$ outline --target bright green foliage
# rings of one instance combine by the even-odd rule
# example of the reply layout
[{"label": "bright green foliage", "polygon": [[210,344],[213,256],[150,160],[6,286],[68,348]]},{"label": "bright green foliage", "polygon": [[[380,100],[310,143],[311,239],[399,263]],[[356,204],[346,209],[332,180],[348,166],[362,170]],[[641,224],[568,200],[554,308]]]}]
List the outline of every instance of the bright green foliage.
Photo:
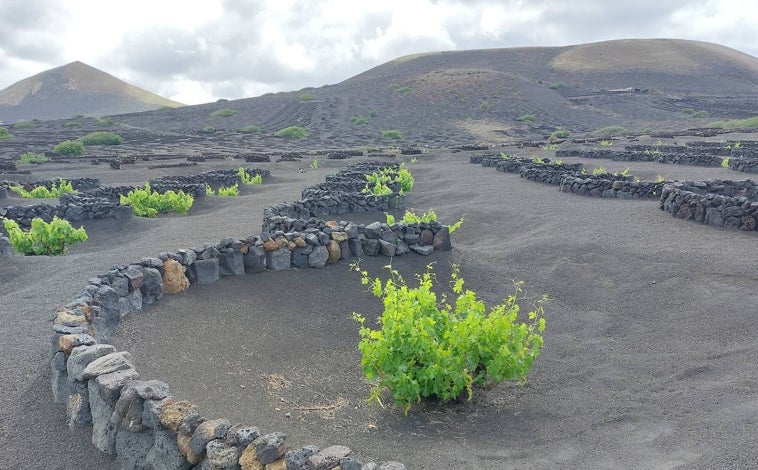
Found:
[{"label": "bright green foliage", "polygon": [[426,224],[437,220],[437,216],[435,210],[430,210],[419,216],[410,210],[406,210],[404,214],[402,220],[405,225],[425,223]]},{"label": "bright green foliage", "polygon": [[411,172],[407,169],[403,163],[401,163],[397,171],[397,180],[399,180],[401,185],[401,190],[404,192],[408,192],[412,191],[415,182]]},{"label": "bright green foliage", "polygon": [[9,140],[14,138],[14,136],[10,133],[6,127],[0,127],[0,140]]},{"label": "bright green foliage", "polygon": [[41,153],[25,152],[20,155],[18,162],[25,164],[32,164],[48,162],[49,158],[45,154]]},{"label": "bright green foliage", "polygon": [[151,189],[149,183],[146,183],[144,188],[139,188],[131,191],[125,196],[120,196],[120,204],[129,205],[133,208],[135,215],[142,217],[155,217],[158,213],[169,212],[175,212],[181,214],[186,214],[192,206],[194,199],[191,195],[187,194],[182,191],[176,192],[170,190],[163,193],[159,193]]},{"label": "bright green foliage", "polygon": [[205,186],[205,192],[206,196],[214,196],[215,194],[214,190],[213,189],[210,185],[206,183]]},{"label": "bright green foliage", "polygon": [[462,216],[458,221],[453,224],[449,226],[449,233],[451,234],[461,227],[464,221],[465,216]]},{"label": "bright green foliage", "polygon": [[382,138],[385,139],[399,140],[403,139],[404,136],[402,132],[398,130],[383,130],[381,134]]},{"label": "bright green foliage", "polygon": [[601,146],[604,147],[608,147],[613,146],[614,142],[611,140],[602,140],[601,142]]},{"label": "bright green foliage", "polygon": [[262,174],[250,175],[244,168],[240,167],[238,170],[237,174],[241,182],[246,185],[257,185],[262,184]]},{"label": "bright green foliage", "polygon": [[655,182],[657,183],[661,183],[665,181],[665,178],[661,175],[659,174],[656,179]]},{"label": "bright green foliage", "polygon": [[298,96],[298,100],[302,102],[309,102],[314,100],[316,96],[311,93],[302,93]]},{"label": "bright green foliage", "polygon": [[375,183],[369,183],[363,188],[362,193],[367,194],[372,194],[376,196],[384,196],[393,194],[392,189],[384,183],[380,181],[376,181]]},{"label": "bright green foliage", "polygon": [[385,212],[386,220],[387,225],[391,225],[395,224],[396,220],[394,216],[391,214]]},{"label": "bright green foliage", "polygon": [[67,140],[59,143],[53,148],[53,152],[60,155],[73,156],[81,156],[84,152],[84,145],[81,141]]},{"label": "bright green foliage", "polygon": [[319,160],[315,159],[310,163],[310,168],[313,169],[318,169],[319,166],[318,161]]},{"label": "bright green foliage", "polygon": [[238,129],[239,132],[244,133],[257,133],[261,131],[260,127],[253,125],[248,125]]},{"label": "bright green foliage", "polygon": [[607,172],[606,168],[602,166],[598,166],[600,167],[595,167],[592,171],[592,175],[595,176],[606,174]]},{"label": "bright green foliage", "polygon": [[218,190],[218,196],[225,197],[235,197],[239,195],[239,186],[237,182],[233,185],[228,187],[220,187]]},{"label": "bright green foliage", "polygon": [[29,231],[22,230],[16,222],[8,219],[4,220],[4,227],[9,236],[12,245],[16,251],[28,255],[57,255],[64,254],[68,245],[86,241],[88,237],[83,226],[77,229],[73,228],[67,220],[54,217],[50,223],[45,222],[40,218],[34,218],[31,222],[31,227]]},{"label": "bright green foliage", "polygon": [[558,149],[558,145],[556,144],[544,144],[546,145],[542,145],[541,148],[544,151],[554,151]]},{"label": "bright green foliage", "polygon": [[20,121],[16,123],[13,125],[14,129],[25,129],[34,127],[34,123],[27,121]]},{"label": "bright green foliage", "polygon": [[728,158],[723,158],[721,163],[721,167],[725,168],[729,168],[729,158],[727,157]]},{"label": "bright green foliage", "polygon": [[8,189],[18,194],[24,198],[41,198],[48,199],[57,198],[64,194],[76,192],[69,181],[60,178],[57,186],[54,182],[49,190],[46,186],[38,186],[29,191],[24,190],[21,186],[13,186]]},{"label": "bright green foliage", "polygon": [[390,182],[399,181],[401,186],[400,193],[411,192],[414,184],[414,179],[411,173],[403,163],[397,169],[393,168],[385,168],[380,171],[365,175],[367,183],[361,193],[380,195],[388,195],[393,193],[392,189],[388,186]]},{"label": "bright green foliage", "polygon": [[123,143],[123,139],[117,134],[111,132],[103,131],[98,131],[87,134],[79,139],[85,146],[98,145],[120,145]]},{"label": "bright green foliage", "polygon": [[536,157],[532,157],[531,160],[532,163],[539,164],[544,164],[545,162],[542,158]]},{"label": "bright green foliage", "polygon": [[308,137],[309,133],[304,128],[297,126],[291,126],[280,130],[275,133],[275,136],[284,138],[289,139],[304,139]]},{"label": "bright green foliage", "polygon": [[215,111],[214,111],[209,115],[212,117],[229,117],[237,115],[237,111],[232,109],[220,109]]},{"label": "bright green foliage", "polygon": [[[542,333],[545,327],[542,304],[547,299],[543,297],[527,315],[528,322],[518,323],[519,306],[515,294],[488,311],[483,302],[477,299],[475,292],[464,289],[464,282],[455,266],[451,276],[452,290],[456,297],[452,306],[443,295],[440,300],[433,290],[434,275],[430,267],[422,275],[417,275],[418,287],[408,287],[398,272],[389,267],[391,278],[384,282],[378,278],[370,279],[367,272],[354,263],[353,269],[361,274],[361,283],[368,286],[373,295],[384,300],[384,310],[378,321],[379,329],[370,329],[362,315],[354,312],[354,317],[359,323],[361,366],[366,377],[374,382],[372,397],[378,399],[381,388],[389,389],[395,401],[407,414],[412,404],[426,398],[453,400],[465,394],[471,399],[473,386],[512,380],[525,381],[526,376],[543,345]],[[516,284],[516,294],[520,292],[521,284]]]}]

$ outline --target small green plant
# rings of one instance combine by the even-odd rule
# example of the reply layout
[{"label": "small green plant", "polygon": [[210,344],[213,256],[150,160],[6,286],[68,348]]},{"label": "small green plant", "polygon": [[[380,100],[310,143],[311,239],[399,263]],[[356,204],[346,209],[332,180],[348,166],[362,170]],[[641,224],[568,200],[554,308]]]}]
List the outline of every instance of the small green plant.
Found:
[{"label": "small green plant", "polygon": [[696,119],[701,119],[710,117],[710,115],[707,111],[703,110],[700,110],[695,112],[689,117]]},{"label": "small green plant", "polygon": [[302,93],[298,96],[298,100],[301,102],[309,102],[315,100],[315,95],[311,93]]},{"label": "small green plant", "polygon": [[297,126],[291,126],[280,130],[275,133],[275,136],[287,139],[303,139],[307,138],[309,134],[307,130],[301,127]]},{"label": "small green plant", "polygon": [[76,229],[65,219],[60,219],[56,216],[48,223],[39,218],[32,219],[30,229],[26,231],[22,230],[16,221],[4,219],[4,227],[9,236],[11,244],[16,251],[28,255],[60,255],[66,252],[67,246],[86,241],[88,237],[84,227]]},{"label": "small green plant", "polygon": [[368,287],[373,295],[383,300],[384,310],[378,321],[378,329],[372,329],[361,314],[354,312],[353,317],[359,323],[361,366],[365,376],[374,383],[371,396],[381,404],[380,393],[383,388],[389,389],[397,405],[402,406],[406,415],[412,404],[428,398],[452,401],[462,396],[472,397],[474,386],[511,380],[525,382],[527,374],[542,348],[545,323],[542,306],[546,298],[537,302],[524,323],[518,321],[519,307],[516,295],[521,293],[521,283],[516,283],[516,293],[489,310],[473,291],[464,289],[464,281],[455,265],[450,279],[455,300],[452,305],[443,294],[440,300],[434,290],[434,275],[430,264],[425,273],[417,275],[418,287],[410,287],[396,270],[389,267],[390,278],[383,283],[379,278],[372,279],[356,262],[351,268],[360,274],[362,284]]},{"label": "small green plant", "polygon": [[545,144],[541,146],[541,149],[544,151],[554,151],[558,149],[558,145],[556,144]]},{"label": "small green plant", "polygon": [[20,121],[16,123],[13,125],[14,129],[26,129],[34,127],[34,123],[27,121]]},{"label": "small green plant", "polygon": [[58,198],[63,194],[73,193],[76,192],[69,181],[60,178],[58,183],[53,183],[50,189],[44,186],[36,186],[30,191],[26,191],[20,186],[12,186],[8,189],[18,194],[23,198],[30,198],[49,199]]},{"label": "small green plant", "polygon": [[406,94],[410,92],[412,90],[407,86],[403,86],[397,83],[394,83],[387,86],[389,90],[399,94]]},{"label": "small green plant", "polygon": [[725,158],[723,158],[720,165],[724,168],[729,168],[729,158],[727,157]]},{"label": "small green plant", "polygon": [[234,116],[238,113],[236,110],[230,109],[221,109],[211,112],[210,115],[212,117],[230,117]]},{"label": "small green plant", "polygon": [[261,131],[260,127],[258,126],[252,125],[248,125],[238,129],[238,132],[245,133],[257,133]]},{"label": "small green plant", "polygon": [[563,160],[561,159],[556,159],[552,161],[554,162],[553,163],[558,166],[563,165]]},{"label": "small green plant", "polygon": [[135,215],[142,217],[155,217],[157,214],[167,212],[175,212],[181,214],[186,214],[192,206],[194,199],[190,194],[187,194],[182,191],[177,192],[170,190],[163,193],[159,193],[151,189],[149,183],[146,183],[144,188],[138,188],[131,191],[126,195],[120,195],[120,203],[132,207]]},{"label": "small green plant", "polygon": [[318,169],[319,166],[318,161],[319,160],[315,159],[310,163],[310,168],[313,169]]},{"label": "small green plant", "polygon": [[611,125],[596,130],[591,133],[595,137],[608,137],[622,135],[630,133],[627,128],[622,126],[616,125]]},{"label": "small green plant", "polygon": [[207,183],[205,185],[205,195],[208,196],[213,196],[216,194],[212,187]]},{"label": "small green plant", "polygon": [[602,140],[601,142],[601,146],[604,147],[608,147],[613,146],[614,142],[611,140]]},{"label": "small green plant", "polygon": [[213,126],[207,125],[207,126],[202,127],[200,131],[203,133],[207,133],[211,134],[215,133],[217,129]]},{"label": "small green plant", "polygon": [[680,111],[683,113],[689,115],[691,115],[695,113],[695,110],[691,108],[684,108]]},{"label": "small green plant", "polygon": [[361,192],[364,194],[372,194],[376,196],[384,196],[393,194],[392,190],[387,184],[380,181],[377,181],[373,183],[368,182]]},{"label": "small green plant", "polygon": [[252,175],[245,170],[244,168],[240,167],[237,172],[237,174],[241,182],[246,185],[258,185],[262,184],[262,175],[258,174]]},{"label": "small green plant", "polygon": [[406,210],[403,216],[402,222],[407,225],[414,224],[419,224],[423,223],[427,224],[438,219],[435,210],[430,210],[424,213],[420,216],[415,213],[411,210]]},{"label": "small green plant", "polygon": [[409,163],[416,163],[418,159],[415,156],[410,158]]},{"label": "small green plant", "polygon": [[554,82],[549,85],[549,87],[550,89],[555,90],[568,87],[568,85],[563,82]]},{"label": "small green plant", "polygon": [[378,112],[375,110],[371,110],[369,113],[369,117],[373,119],[374,119],[378,116]]},{"label": "small green plant", "polygon": [[616,176],[620,176],[625,177],[629,175],[630,170],[629,166],[622,171],[620,172],[614,172],[615,177]]},{"label": "small green plant", "polygon": [[[413,177],[411,172],[407,169],[403,163],[401,163],[396,173],[395,174],[401,185],[401,192],[408,192],[412,191],[415,181]],[[389,173],[392,174],[392,172]]]},{"label": "small green plant", "polygon": [[395,219],[394,215],[385,212],[385,216],[387,225],[392,225],[396,223],[396,219]]},{"label": "small green plant", "polygon": [[536,121],[536,116],[532,114],[527,114],[518,117],[518,118],[514,119],[519,122],[527,122],[531,123]]},{"label": "small green plant", "polygon": [[14,138],[14,136],[10,133],[6,127],[0,127],[0,140],[9,140]]},{"label": "small green plant", "polygon": [[83,124],[81,122],[74,120],[69,120],[71,121],[67,121],[63,124],[65,128],[66,127],[71,128],[78,127],[82,127]]},{"label": "small green plant", "polygon": [[603,175],[607,173],[606,167],[600,166],[595,168],[592,171],[592,175],[595,176]]},{"label": "small green plant", "polygon": [[50,160],[44,153],[25,152],[20,155],[18,162],[24,164],[37,164],[47,162]]},{"label": "small green plant", "polygon": [[545,163],[544,160],[538,157],[532,157],[531,160],[532,163],[539,164],[543,164]]},{"label": "small green plant", "polygon": [[557,129],[551,134],[549,138],[550,142],[555,142],[555,141],[568,139],[571,135],[571,132],[561,129]]},{"label": "small green plant", "polygon": [[117,134],[111,132],[103,131],[96,131],[88,134],[78,139],[83,144],[86,146],[99,145],[121,145],[123,141],[122,137]]},{"label": "small green plant", "polygon": [[464,221],[465,217],[466,216],[462,216],[458,221],[449,226],[449,233],[451,234],[453,233],[461,227]]},{"label": "small green plant", "polygon": [[665,178],[661,175],[659,174],[656,179],[655,182],[657,183],[661,183],[665,181]]},{"label": "small green plant", "polygon": [[53,149],[53,153],[60,155],[69,156],[81,156],[84,152],[84,145],[81,141],[67,140],[59,143]]},{"label": "small green plant", "polygon": [[368,121],[364,118],[359,116],[355,116],[351,118],[351,123],[355,125],[367,125]]},{"label": "small green plant", "polygon": [[218,196],[225,197],[234,197],[239,196],[239,187],[238,183],[234,183],[236,184],[226,187],[220,187],[217,192]]},{"label": "small green plant", "polygon": [[114,125],[114,121],[110,119],[100,119],[94,123],[97,124],[95,125],[102,127],[109,127]]},{"label": "small green plant", "polygon": [[404,138],[404,137],[403,133],[399,130],[383,130],[381,133],[382,138],[385,139],[400,140]]}]

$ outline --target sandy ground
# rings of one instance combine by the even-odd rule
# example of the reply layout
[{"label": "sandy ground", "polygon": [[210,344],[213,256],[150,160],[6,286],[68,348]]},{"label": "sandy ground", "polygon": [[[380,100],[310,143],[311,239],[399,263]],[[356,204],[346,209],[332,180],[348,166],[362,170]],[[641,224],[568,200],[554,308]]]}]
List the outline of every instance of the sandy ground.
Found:
[{"label": "sandy ground", "polygon": [[[416,272],[432,260],[443,274],[451,262],[460,264],[468,285],[491,304],[510,294],[512,279],[524,280],[529,297],[549,294],[545,347],[523,387],[506,383],[480,391],[471,402],[442,406],[427,403],[414,408],[407,418],[390,403],[385,409],[366,401],[368,387],[360,374],[356,327],[350,312],[378,315],[380,307],[344,264],[318,270],[270,273],[225,279],[210,287],[196,287],[129,318],[115,342],[133,353],[143,377],[167,380],[175,397],[197,402],[204,414],[289,434],[289,446],[347,444],[363,460],[399,460],[413,469],[608,468],[754,468],[758,463],[757,342],[758,278],[755,234],[705,226],[672,218],[652,201],[604,200],[559,193],[557,189],[468,163],[468,153],[430,153],[411,165],[417,182],[407,204],[422,211],[434,207],[443,223],[466,216],[464,227],[454,234],[454,250],[427,258],[406,256],[392,262],[405,273]],[[341,162],[322,162],[318,170],[296,173],[297,164],[271,164],[272,180],[237,199],[205,199],[187,217],[88,222],[90,240],[58,258],[17,256],[0,259],[0,323],[3,329],[0,438],[4,453],[0,468],[116,468],[90,446],[87,438],[64,427],[65,409],[51,403],[47,357],[49,313],[83,287],[87,278],[112,266],[164,251],[215,242],[226,236],[242,237],[259,232],[262,208],[274,202],[298,199],[301,186],[320,181]],[[737,179],[745,176],[724,170],[644,163],[628,164],[588,162],[652,179],[658,174],[679,179],[714,177]],[[372,259],[364,265],[379,276],[385,260]],[[117,177],[125,182],[138,177],[127,172]],[[54,176],[71,176],[77,169],[70,168]]]}]

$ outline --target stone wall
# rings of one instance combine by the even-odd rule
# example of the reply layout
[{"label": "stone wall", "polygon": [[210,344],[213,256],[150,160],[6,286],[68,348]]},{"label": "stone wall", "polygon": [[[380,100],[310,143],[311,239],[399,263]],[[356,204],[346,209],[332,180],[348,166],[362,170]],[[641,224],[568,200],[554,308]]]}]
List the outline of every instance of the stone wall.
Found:
[{"label": "stone wall", "polygon": [[561,178],[558,189],[563,192],[596,197],[608,197],[626,199],[644,198],[649,199],[658,198],[666,182],[637,181],[629,177],[620,177],[612,174],[596,175],[578,175],[564,174]]},{"label": "stone wall", "polygon": [[699,182],[670,182],[662,188],[659,207],[665,211],[671,213],[673,217],[696,221],[710,225],[736,228],[747,231],[756,231],[758,223],[758,187],[754,181],[749,180],[733,181],[710,180]]},{"label": "stone wall", "polygon": [[411,253],[427,255],[436,250],[451,250],[449,228],[438,223],[404,225],[375,222],[367,225],[310,218],[306,220],[278,216],[271,219],[261,235],[238,239],[229,238],[192,249],[182,249],[144,258],[132,264],[115,267],[108,272],[92,278],[80,293],[56,312],[51,340],[52,391],[55,402],[65,404],[69,427],[92,429],[92,444],[101,451],[115,457],[123,469],[272,469],[305,470],[339,468],[343,470],[405,470],[405,466],[397,462],[372,463],[364,464],[350,456],[352,450],[340,444],[321,449],[311,445],[288,450],[285,433],[274,432],[263,435],[257,427],[236,425],[225,419],[210,419],[201,415],[196,405],[173,398],[165,381],[141,379],[129,352],[116,350],[108,342],[108,336],[115,332],[122,318],[155,303],[167,294],[177,294],[196,284],[211,284],[224,277],[295,268],[324,268],[330,264],[362,256],[399,256]]},{"label": "stone wall", "polygon": [[655,146],[629,145],[623,150],[597,149],[560,149],[556,151],[556,158],[565,158],[572,157],[609,159],[615,161],[626,161],[655,162],[667,164],[681,164],[697,166],[710,166],[714,167],[722,165],[723,157],[707,153],[694,152],[686,146]]}]

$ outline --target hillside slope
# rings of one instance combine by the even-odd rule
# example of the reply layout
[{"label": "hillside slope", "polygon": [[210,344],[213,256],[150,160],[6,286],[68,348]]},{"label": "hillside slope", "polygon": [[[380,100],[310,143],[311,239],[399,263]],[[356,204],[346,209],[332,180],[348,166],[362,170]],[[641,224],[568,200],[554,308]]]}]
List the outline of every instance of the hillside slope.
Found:
[{"label": "hillside slope", "polygon": [[78,61],[57,68],[51,69],[20,81],[0,91],[0,120],[7,122],[36,119],[45,120],[65,118],[80,114],[87,116],[98,116],[136,112],[154,109],[164,106],[177,107],[183,104],[162,97],[131,85],[93,67]]}]

